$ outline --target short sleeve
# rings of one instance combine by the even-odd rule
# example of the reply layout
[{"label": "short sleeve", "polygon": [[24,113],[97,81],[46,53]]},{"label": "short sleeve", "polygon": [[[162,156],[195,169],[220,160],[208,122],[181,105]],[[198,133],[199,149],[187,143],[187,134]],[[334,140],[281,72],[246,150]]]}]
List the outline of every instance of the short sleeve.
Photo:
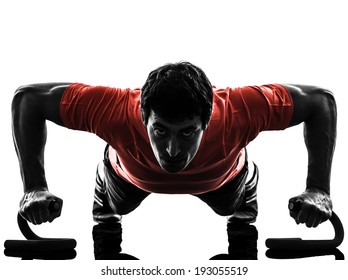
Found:
[{"label": "short sleeve", "polygon": [[282,130],[288,127],[292,119],[293,111],[293,106],[292,99],[290,94],[286,88],[278,84],[269,84],[271,85],[255,86],[251,87],[253,94],[245,94],[248,101],[251,118],[255,120],[258,126],[260,126],[260,131],[267,130]]},{"label": "short sleeve", "polygon": [[60,112],[63,123],[67,128],[86,131],[96,134],[103,139],[107,141],[111,141],[112,136],[111,134],[113,130],[117,130],[126,122],[127,100],[128,96],[123,89],[100,86],[92,86],[76,83],[69,86],[65,91],[62,97],[60,105]]},{"label": "short sleeve", "polygon": [[278,84],[268,84],[270,85],[255,86],[251,86],[234,89],[232,94],[229,95],[231,104],[232,114],[231,113],[233,119],[231,123],[232,126],[244,131],[244,139],[245,143],[252,141],[261,131],[270,130],[282,130],[288,127],[292,119],[293,111],[293,104],[291,96],[287,89],[283,86]]}]

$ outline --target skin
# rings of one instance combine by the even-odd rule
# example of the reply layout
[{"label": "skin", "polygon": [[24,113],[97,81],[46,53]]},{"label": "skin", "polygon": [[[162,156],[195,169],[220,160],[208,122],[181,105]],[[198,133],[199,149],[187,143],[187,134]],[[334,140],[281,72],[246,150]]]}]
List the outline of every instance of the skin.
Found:
[{"label": "skin", "polygon": [[[12,104],[12,121],[13,137],[20,167],[24,190],[24,195],[20,203],[20,214],[29,221],[35,224],[52,221],[60,215],[60,210],[53,213],[48,212],[49,202],[54,199],[62,200],[49,192],[45,176],[44,161],[44,149],[47,135],[46,119],[64,127],[59,112],[59,106],[62,95],[69,83],[46,83],[44,84],[35,84],[21,87],[16,91]],[[294,108],[293,119],[288,127],[304,123],[304,138],[308,153],[308,173],[305,192],[291,199],[292,202],[298,201],[302,203],[301,211],[290,211],[290,216],[294,218],[297,223],[303,223],[310,227],[314,227],[330,218],[332,211],[332,203],[330,197],[330,177],[332,160],[336,138],[336,105],[333,95],[327,90],[317,87],[301,85],[284,85],[289,91],[293,100]],[[193,159],[198,149],[203,133],[202,125],[196,116],[182,120],[165,120],[152,111],[146,127],[149,134],[152,149],[160,165],[164,170],[174,173],[184,170]],[[194,129],[189,131],[189,127]]]},{"label": "skin", "polygon": [[203,129],[201,119],[199,115],[179,121],[169,121],[161,117],[152,110],[149,117],[147,125],[147,129],[152,149],[157,160],[162,169],[168,172],[173,173],[179,172],[184,170],[192,160],[198,150],[203,134]]},{"label": "skin", "polygon": [[290,216],[294,218],[297,224],[304,223],[308,227],[316,227],[321,223],[329,219],[332,214],[332,202],[330,196],[330,179],[332,163],[336,139],[337,117],[337,108],[333,94],[328,90],[313,86],[295,85],[284,85],[289,91],[292,97],[294,105],[294,111],[292,120],[290,126],[297,125],[304,122],[304,138],[308,153],[308,166],[306,186],[305,192],[300,196],[291,198],[290,202],[300,201],[302,205],[300,211],[290,211]]}]

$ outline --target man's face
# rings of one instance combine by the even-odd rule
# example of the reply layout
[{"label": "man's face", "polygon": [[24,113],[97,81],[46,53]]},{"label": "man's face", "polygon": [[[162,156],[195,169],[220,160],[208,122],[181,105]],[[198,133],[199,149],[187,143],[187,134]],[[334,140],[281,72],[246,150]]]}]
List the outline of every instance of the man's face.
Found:
[{"label": "man's face", "polygon": [[163,119],[152,110],[151,111],[147,125],[147,131],[150,139],[150,143],[155,156],[162,169],[168,172],[175,173],[184,170],[192,160],[197,152],[202,138],[203,132],[202,123],[199,115],[189,118],[185,118],[181,120],[172,120]]}]

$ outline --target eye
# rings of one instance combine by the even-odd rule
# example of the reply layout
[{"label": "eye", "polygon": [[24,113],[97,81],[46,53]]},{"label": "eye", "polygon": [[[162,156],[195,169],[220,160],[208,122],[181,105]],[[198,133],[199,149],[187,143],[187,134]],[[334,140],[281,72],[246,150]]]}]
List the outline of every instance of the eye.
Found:
[{"label": "eye", "polygon": [[155,128],[154,131],[155,136],[164,136],[166,134],[166,130],[161,128]]},{"label": "eye", "polygon": [[182,135],[185,137],[189,137],[193,135],[194,133],[194,131],[190,129],[191,130],[186,130],[182,131]]}]

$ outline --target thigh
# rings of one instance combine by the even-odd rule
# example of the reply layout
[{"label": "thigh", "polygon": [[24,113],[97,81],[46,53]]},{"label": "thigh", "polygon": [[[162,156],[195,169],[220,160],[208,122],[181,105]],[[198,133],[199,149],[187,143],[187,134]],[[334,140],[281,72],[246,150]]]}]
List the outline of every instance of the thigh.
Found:
[{"label": "thigh", "polygon": [[110,206],[114,212],[120,215],[127,214],[137,208],[141,203],[150,193],[144,191],[132,184],[127,182],[117,175],[110,163],[108,157],[107,148],[106,150],[103,163],[104,167],[104,178],[103,182],[106,196]]},{"label": "thigh", "polygon": [[97,168],[95,186],[94,194],[93,211],[92,210],[93,216],[93,220],[98,223],[119,223],[121,220],[121,215],[115,213],[115,212],[110,206],[110,204],[107,198],[105,187],[105,180],[104,163],[100,161]]},{"label": "thigh", "polygon": [[121,215],[127,214],[132,211],[139,206],[144,199],[150,194],[142,190],[132,184],[125,181],[121,178],[113,171],[106,170],[105,175],[105,187],[108,200],[112,209],[117,213]]},{"label": "thigh", "polygon": [[248,165],[246,161],[245,165],[238,175],[231,181],[227,183],[218,189],[213,191],[202,194],[194,195],[206,203],[211,207],[213,211],[220,215],[225,216],[232,215],[242,204],[245,193],[245,184],[248,173]]}]

